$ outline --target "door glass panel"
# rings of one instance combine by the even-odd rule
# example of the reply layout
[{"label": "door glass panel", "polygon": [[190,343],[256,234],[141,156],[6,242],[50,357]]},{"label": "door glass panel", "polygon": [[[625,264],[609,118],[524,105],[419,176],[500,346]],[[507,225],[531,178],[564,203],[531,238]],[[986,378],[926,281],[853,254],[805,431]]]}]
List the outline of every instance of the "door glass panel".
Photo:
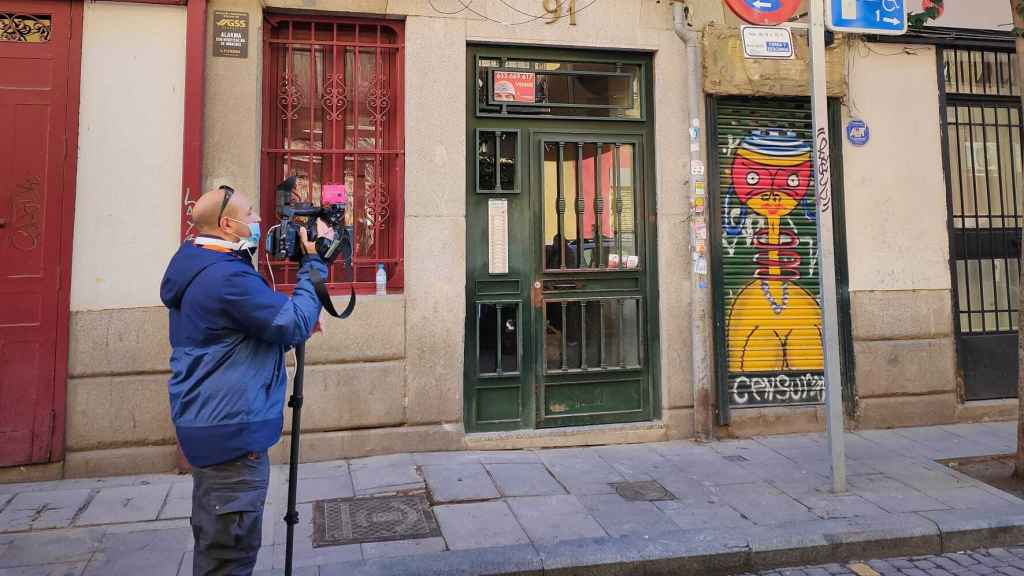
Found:
[{"label": "door glass panel", "polygon": [[581,301],[548,301],[545,307],[546,326],[545,347],[546,370],[550,372],[584,370],[610,370],[642,367],[641,343],[641,307],[639,298],[616,298]]},{"label": "door glass panel", "polygon": [[493,190],[497,188],[496,159],[497,152],[496,133],[491,131],[481,131],[479,135],[478,146],[478,189],[483,190]]},{"label": "door glass panel", "polygon": [[482,303],[478,309],[478,370],[481,375],[509,375],[518,373],[519,345],[518,320],[518,303],[502,303],[498,304]]},{"label": "door glass panel", "polygon": [[634,144],[545,142],[544,146],[543,189],[545,255],[545,270],[596,269],[634,269],[640,266],[636,230],[634,155]]}]

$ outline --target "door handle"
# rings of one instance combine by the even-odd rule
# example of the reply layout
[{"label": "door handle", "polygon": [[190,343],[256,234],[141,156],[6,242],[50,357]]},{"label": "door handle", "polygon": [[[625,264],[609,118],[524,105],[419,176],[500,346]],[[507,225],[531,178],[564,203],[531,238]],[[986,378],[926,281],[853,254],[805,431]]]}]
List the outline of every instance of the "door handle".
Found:
[{"label": "door handle", "polygon": [[6,219],[2,218],[0,218],[0,228],[2,228],[6,227],[7,222]]}]

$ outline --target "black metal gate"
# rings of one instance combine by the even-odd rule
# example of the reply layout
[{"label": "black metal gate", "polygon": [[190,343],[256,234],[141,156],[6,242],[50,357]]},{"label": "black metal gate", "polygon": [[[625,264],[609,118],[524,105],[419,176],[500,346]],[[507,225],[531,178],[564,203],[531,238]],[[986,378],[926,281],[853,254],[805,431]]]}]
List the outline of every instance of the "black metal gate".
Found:
[{"label": "black metal gate", "polygon": [[965,398],[970,400],[1016,397],[1018,327],[1017,322],[1023,193],[1021,100],[1016,72],[1017,60],[1015,53],[991,50],[948,48],[942,50],[939,57],[944,80],[946,157],[945,161],[950,220],[950,247],[959,368]]}]

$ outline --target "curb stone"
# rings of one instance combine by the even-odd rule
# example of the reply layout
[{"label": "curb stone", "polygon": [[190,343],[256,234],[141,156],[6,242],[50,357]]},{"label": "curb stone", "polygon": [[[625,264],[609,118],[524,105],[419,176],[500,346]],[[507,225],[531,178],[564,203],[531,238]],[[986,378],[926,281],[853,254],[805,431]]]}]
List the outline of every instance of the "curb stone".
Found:
[{"label": "curb stone", "polygon": [[901,514],[892,516],[861,517],[732,530],[679,530],[647,536],[628,536],[569,540],[547,545],[518,545],[434,553],[408,557],[375,559],[322,566],[320,576],[632,576],[721,576],[801,565],[818,565],[867,558],[930,555],[981,547],[1008,546],[1024,542],[1024,507],[1016,507],[1011,516],[997,514],[1001,511],[980,509]]}]

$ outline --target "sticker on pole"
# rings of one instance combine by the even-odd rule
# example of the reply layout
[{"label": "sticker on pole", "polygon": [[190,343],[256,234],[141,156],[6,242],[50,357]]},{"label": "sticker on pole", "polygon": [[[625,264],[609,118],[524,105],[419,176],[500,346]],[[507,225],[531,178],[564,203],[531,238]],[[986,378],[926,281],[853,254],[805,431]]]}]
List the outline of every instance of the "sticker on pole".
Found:
[{"label": "sticker on pole", "polygon": [[794,59],[794,49],[791,31],[787,28],[777,27],[743,26],[741,32],[745,57],[749,59]]},{"label": "sticker on pole", "polygon": [[826,0],[826,25],[829,30],[840,32],[847,32],[886,35],[901,35],[906,33],[908,24],[905,0]]},{"label": "sticker on pole", "polygon": [[746,22],[754,25],[769,26],[777,25],[788,21],[792,18],[799,8],[801,0],[724,0],[730,9],[740,18]]}]

